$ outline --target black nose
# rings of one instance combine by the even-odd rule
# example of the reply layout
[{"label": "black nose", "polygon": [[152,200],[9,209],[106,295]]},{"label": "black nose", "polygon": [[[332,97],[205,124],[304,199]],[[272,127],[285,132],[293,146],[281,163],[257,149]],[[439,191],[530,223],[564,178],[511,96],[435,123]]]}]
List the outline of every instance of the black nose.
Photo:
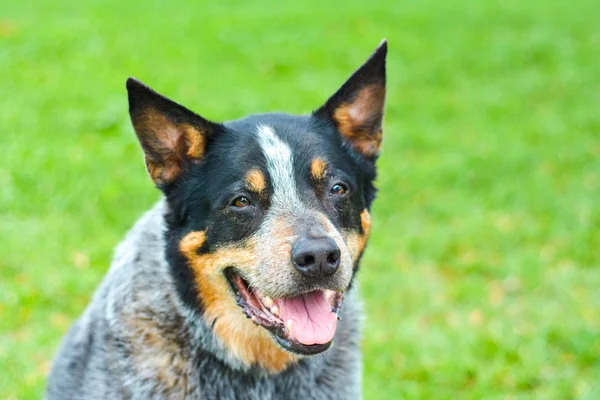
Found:
[{"label": "black nose", "polygon": [[294,265],[298,271],[307,276],[318,278],[329,276],[335,273],[339,267],[340,263],[340,250],[336,243],[330,238],[312,238],[302,237],[294,245],[292,249],[292,260]]}]

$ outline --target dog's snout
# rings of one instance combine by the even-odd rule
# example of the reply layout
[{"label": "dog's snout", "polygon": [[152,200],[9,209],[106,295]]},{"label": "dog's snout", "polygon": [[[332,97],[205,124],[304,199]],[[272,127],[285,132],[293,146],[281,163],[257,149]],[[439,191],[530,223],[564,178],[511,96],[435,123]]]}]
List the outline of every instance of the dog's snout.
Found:
[{"label": "dog's snout", "polygon": [[328,237],[314,238],[302,237],[292,246],[292,261],[296,269],[304,275],[315,278],[322,278],[332,275],[338,270],[340,263],[340,258],[341,252],[335,241]]}]

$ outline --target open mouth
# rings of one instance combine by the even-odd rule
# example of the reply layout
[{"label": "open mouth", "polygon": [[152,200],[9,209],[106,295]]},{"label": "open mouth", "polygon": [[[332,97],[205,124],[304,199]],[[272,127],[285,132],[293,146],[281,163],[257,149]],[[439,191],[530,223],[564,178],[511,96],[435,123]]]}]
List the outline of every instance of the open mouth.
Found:
[{"label": "open mouth", "polygon": [[307,355],[320,353],[330,347],[336,330],[339,309],[342,301],[343,293],[330,290],[316,290],[291,297],[274,299],[264,295],[247,283],[232,267],[224,271],[236,296],[237,303],[245,314],[249,318],[256,324],[270,331],[282,347],[295,353]]}]

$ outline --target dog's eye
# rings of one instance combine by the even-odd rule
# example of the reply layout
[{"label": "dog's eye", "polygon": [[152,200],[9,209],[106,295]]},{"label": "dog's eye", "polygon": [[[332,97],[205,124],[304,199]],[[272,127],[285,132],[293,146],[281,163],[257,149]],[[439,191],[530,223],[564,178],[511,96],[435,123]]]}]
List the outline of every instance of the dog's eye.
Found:
[{"label": "dog's eye", "polygon": [[238,196],[240,197],[235,198],[232,203],[231,205],[237,208],[243,208],[248,206],[251,204],[249,199],[247,197],[243,196]]},{"label": "dog's eye", "polygon": [[343,195],[347,192],[347,188],[344,184],[340,183],[336,183],[331,187],[330,192],[333,195]]}]

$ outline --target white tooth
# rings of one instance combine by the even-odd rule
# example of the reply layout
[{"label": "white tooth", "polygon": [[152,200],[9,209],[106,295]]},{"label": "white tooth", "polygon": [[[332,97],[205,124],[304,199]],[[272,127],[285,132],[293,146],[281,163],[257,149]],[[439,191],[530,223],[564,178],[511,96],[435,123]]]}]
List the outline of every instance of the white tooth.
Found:
[{"label": "white tooth", "polygon": [[289,319],[286,324],[287,329],[290,335],[293,336],[292,330],[293,320]]},{"label": "white tooth", "polygon": [[270,308],[272,307],[274,303],[272,299],[270,297],[266,296],[261,299],[263,304],[268,308]]},{"label": "white tooth", "polygon": [[271,307],[271,313],[276,316],[280,315],[279,314],[279,309],[277,305],[275,305]]}]

